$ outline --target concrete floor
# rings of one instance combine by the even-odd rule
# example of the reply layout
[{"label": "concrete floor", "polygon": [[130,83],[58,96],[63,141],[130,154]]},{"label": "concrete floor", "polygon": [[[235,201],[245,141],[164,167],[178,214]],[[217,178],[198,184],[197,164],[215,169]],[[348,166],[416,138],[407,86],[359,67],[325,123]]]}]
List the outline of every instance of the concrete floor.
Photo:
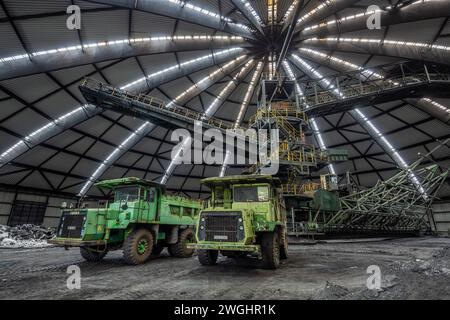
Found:
[{"label": "concrete floor", "polygon": [[[201,267],[196,258],[178,259],[170,257],[165,253],[142,266],[128,266],[123,263],[120,251],[109,253],[102,263],[83,262],[76,249],[66,251],[60,248],[31,249],[27,250],[0,249],[0,299],[450,299],[450,238],[409,238],[376,242],[334,243],[290,246],[290,258],[282,263],[281,267],[275,271],[254,269],[230,259],[221,258],[217,267]],[[380,266],[382,274],[382,290],[366,289],[367,268],[370,264]],[[74,264],[81,268],[82,277],[81,290],[67,290],[67,266]]]}]

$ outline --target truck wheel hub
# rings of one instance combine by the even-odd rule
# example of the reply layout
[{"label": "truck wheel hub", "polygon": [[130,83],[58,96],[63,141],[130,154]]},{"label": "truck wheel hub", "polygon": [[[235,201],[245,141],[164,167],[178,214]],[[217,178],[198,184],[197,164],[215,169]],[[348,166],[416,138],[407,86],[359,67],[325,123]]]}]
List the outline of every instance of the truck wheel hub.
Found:
[{"label": "truck wheel hub", "polygon": [[148,248],[148,241],[144,239],[143,239],[138,242],[137,250],[139,255],[144,255]]}]

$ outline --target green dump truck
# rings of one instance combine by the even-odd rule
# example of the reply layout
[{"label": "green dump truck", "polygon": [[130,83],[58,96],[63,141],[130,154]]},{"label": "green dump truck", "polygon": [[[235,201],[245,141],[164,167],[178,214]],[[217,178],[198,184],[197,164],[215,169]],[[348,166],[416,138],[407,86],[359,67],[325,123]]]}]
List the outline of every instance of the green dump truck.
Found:
[{"label": "green dump truck", "polygon": [[207,207],[200,212],[196,233],[197,243],[188,245],[189,248],[194,248],[198,250],[198,259],[202,265],[216,265],[219,253],[228,257],[236,258],[254,256],[266,269],[276,269],[280,263],[280,259],[286,259],[288,255],[288,247],[286,227],[286,212],[283,199],[280,193],[280,180],[271,176],[253,175],[246,176],[233,176],[221,178],[210,178],[202,180],[202,183],[211,189],[211,197]]},{"label": "green dump truck", "polygon": [[140,264],[145,262],[153,255],[158,255],[166,247],[172,256],[183,258],[193,256],[194,250],[187,248],[186,244],[195,241],[195,224],[202,206],[201,202],[167,194],[163,186],[156,183],[136,178],[124,178],[105,181],[95,184],[101,189],[111,191],[115,198],[102,208],[89,208],[63,209],[62,214],[56,238],[51,243],[65,247],[80,247],[80,251],[83,258],[88,261],[99,261],[111,250],[123,249],[123,255],[126,262],[130,264]]}]

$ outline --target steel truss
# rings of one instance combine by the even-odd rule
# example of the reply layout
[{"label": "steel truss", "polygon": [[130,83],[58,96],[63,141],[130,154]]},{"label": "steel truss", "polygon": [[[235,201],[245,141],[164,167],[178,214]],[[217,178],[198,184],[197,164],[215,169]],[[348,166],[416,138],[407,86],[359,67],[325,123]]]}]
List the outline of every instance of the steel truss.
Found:
[{"label": "steel truss", "polygon": [[403,169],[393,177],[385,181],[378,181],[374,187],[347,196],[340,199],[340,209],[337,213],[323,212],[312,213],[308,232],[331,233],[335,232],[388,233],[416,233],[428,230],[434,230],[433,216],[431,212],[431,204],[437,197],[439,190],[449,175],[449,168],[444,169],[435,164],[423,167],[424,162],[430,159],[432,154],[439,148],[448,144],[449,139],[407,168]]}]

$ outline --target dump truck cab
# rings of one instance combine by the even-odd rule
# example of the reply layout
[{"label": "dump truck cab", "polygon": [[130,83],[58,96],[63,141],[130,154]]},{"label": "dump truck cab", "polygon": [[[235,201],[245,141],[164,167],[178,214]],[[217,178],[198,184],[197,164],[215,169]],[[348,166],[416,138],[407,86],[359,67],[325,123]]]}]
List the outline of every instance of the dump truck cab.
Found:
[{"label": "dump truck cab", "polygon": [[194,229],[202,202],[168,194],[163,186],[153,182],[132,177],[127,178],[103,181],[95,185],[113,196],[112,200],[108,201],[105,206],[96,208],[62,208],[62,215],[56,237],[51,243],[65,247],[80,247],[81,254],[86,260],[93,261],[101,260],[109,251],[123,248],[125,260],[131,264],[137,264],[145,262],[150,256],[158,254],[166,247],[171,255],[178,257],[185,257],[193,255],[193,250],[185,247],[185,243],[195,241]]},{"label": "dump truck cab", "polygon": [[250,175],[247,176],[233,176],[221,178],[211,178],[205,179],[201,182],[211,189],[211,196],[206,207],[200,213],[196,231],[197,243],[190,246],[198,250],[200,262],[205,265],[215,265],[219,253],[229,257],[240,257],[249,255],[258,257],[266,268],[278,268],[279,260],[287,257],[286,212],[283,199],[280,193],[280,181],[272,176]]}]

